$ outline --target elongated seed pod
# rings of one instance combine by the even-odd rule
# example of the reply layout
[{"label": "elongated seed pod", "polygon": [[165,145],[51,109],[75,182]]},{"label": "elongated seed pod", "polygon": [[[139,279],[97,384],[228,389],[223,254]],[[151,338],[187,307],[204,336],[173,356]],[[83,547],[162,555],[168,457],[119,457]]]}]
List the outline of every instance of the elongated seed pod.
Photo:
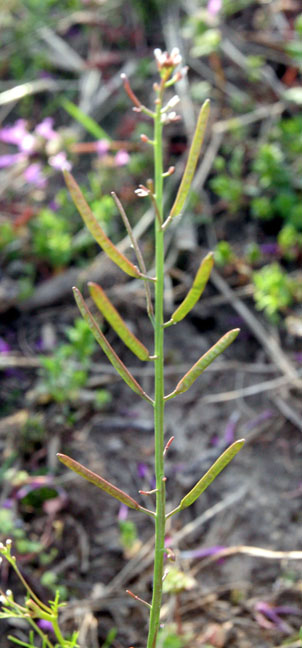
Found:
[{"label": "elongated seed pod", "polygon": [[214,463],[201,479],[197,483],[192,489],[181,501],[177,510],[182,510],[195,502],[198,498],[208,487],[225,467],[227,466],[240,450],[244,444],[245,440],[241,438],[241,440],[236,441],[222,453],[222,454]]},{"label": "elongated seed pod", "polygon": [[183,377],[176,386],[175,390],[166,396],[165,400],[175,397],[175,396],[188,390],[193,383],[203,372],[220,354],[224,352],[229,345],[235,340],[240,330],[241,329],[234,329],[228,332],[199,359]]},{"label": "elongated seed pod", "polygon": [[71,174],[65,170],[64,173],[65,181],[70,193],[71,197],[81,216],[88,229],[96,241],[111,260],[122,270],[129,275],[136,278],[141,278],[141,274],[138,268],[122,254],[106,235],[87,203],[79,186]]},{"label": "elongated seed pod", "polygon": [[213,253],[209,253],[202,261],[195,277],[191,288],[183,301],[174,312],[171,317],[171,320],[175,323],[181,321],[195,305],[201,296],[209,279],[214,262],[214,258]]},{"label": "elongated seed pod", "polygon": [[173,218],[177,216],[181,211],[183,207],[189,192],[193,178],[200,153],[206,129],[210,108],[210,101],[207,99],[202,106],[199,115],[195,131],[191,145],[184,173],[174,203],[170,212],[170,217]]},{"label": "elongated seed pod", "polygon": [[115,352],[98,326],[93,316],[89,310],[80,292],[77,288],[73,288],[75,299],[81,314],[87,323],[96,340],[116,370],[130,388],[144,399],[153,404],[152,400],[144,391],[120,359]]},{"label": "elongated seed pod", "polygon": [[141,360],[149,360],[150,358],[149,353],[147,349],[130,330],[101,287],[97,284],[93,282],[89,282],[88,285],[91,296],[95,303],[106,319],[128,348]]},{"label": "elongated seed pod", "polygon": [[138,510],[141,508],[138,502],[137,502],[125,492],[92,471],[88,469],[78,462],[70,457],[60,453],[56,454],[60,461],[67,467],[96,486],[126,505],[130,508]]}]

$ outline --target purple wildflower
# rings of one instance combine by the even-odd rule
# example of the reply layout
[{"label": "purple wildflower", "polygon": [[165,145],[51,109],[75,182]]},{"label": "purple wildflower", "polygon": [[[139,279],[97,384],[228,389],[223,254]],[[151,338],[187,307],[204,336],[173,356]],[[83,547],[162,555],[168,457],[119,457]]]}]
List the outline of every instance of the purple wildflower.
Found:
[{"label": "purple wildflower", "polygon": [[47,180],[43,174],[41,165],[39,162],[35,162],[37,163],[30,164],[26,169],[24,172],[24,176],[26,181],[27,182],[41,188],[45,187],[47,183]]},{"label": "purple wildflower", "polygon": [[212,16],[216,16],[221,10],[222,6],[222,0],[209,0],[208,2],[207,9],[208,13],[212,15]]},{"label": "purple wildflower", "polygon": [[0,129],[0,140],[10,144],[14,144],[18,146],[22,140],[28,133],[26,126],[26,121],[22,119],[18,119],[13,126],[6,126]]},{"label": "purple wildflower", "polygon": [[52,200],[48,203],[49,208],[53,211],[55,212],[58,211],[60,206],[59,207],[58,201],[57,203],[54,199]]},{"label": "purple wildflower", "polygon": [[10,352],[10,346],[4,339],[0,337],[0,354],[5,354]]},{"label": "purple wildflower", "polygon": [[130,157],[127,151],[123,150],[119,150],[121,151],[118,151],[115,157],[115,165],[119,167],[120,166],[124,166],[129,163]]},{"label": "purple wildflower", "polygon": [[124,504],[122,503],[120,506],[119,512],[118,515],[118,520],[121,522],[126,520],[128,516],[128,507]]},{"label": "purple wildflower", "polygon": [[37,621],[37,624],[42,631],[45,632],[54,634],[53,624],[49,621],[44,619],[41,619]]},{"label": "purple wildflower", "polygon": [[14,505],[14,500],[11,498],[7,498],[1,503],[1,507],[5,509],[12,509]]},{"label": "purple wildflower", "polygon": [[58,134],[56,132],[53,128],[53,125],[54,121],[51,117],[47,117],[41,122],[36,126],[35,131],[37,134],[47,140],[52,140],[58,138]]},{"label": "purple wildflower", "polygon": [[104,156],[108,151],[110,147],[109,141],[105,139],[103,139],[96,142],[96,148],[97,152],[100,157]]},{"label": "purple wildflower", "polygon": [[17,163],[25,160],[26,156],[22,153],[18,153],[14,154],[8,154],[0,156],[0,168],[3,168],[12,166]]},{"label": "purple wildflower", "polygon": [[69,171],[73,168],[72,167],[71,163],[67,160],[66,153],[62,151],[52,156],[48,159],[50,166],[51,166],[56,169],[61,170],[65,170]]},{"label": "purple wildflower", "polygon": [[270,242],[272,243],[266,243],[261,245],[260,248],[262,253],[266,255],[270,255],[274,256],[278,253],[279,249],[279,247],[277,243]]},{"label": "purple wildflower", "polygon": [[143,479],[147,476],[148,472],[148,468],[146,464],[141,462],[137,464],[137,471],[139,478]]},{"label": "purple wildflower", "polygon": [[27,133],[23,138],[18,145],[19,149],[25,153],[30,154],[34,152],[35,148],[36,141],[35,137],[31,134]]}]

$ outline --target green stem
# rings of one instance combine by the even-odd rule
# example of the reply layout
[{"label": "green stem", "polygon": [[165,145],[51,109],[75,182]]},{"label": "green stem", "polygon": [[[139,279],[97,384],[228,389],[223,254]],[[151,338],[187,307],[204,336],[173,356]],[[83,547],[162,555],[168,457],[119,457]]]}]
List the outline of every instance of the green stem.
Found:
[{"label": "green stem", "polygon": [[58,622],[56,619],[53,619],[52,622],[54,632],[57,639],[62,647],[63,648],[66,644],[65,640],[60,630]]},{"label": "green stem", "polygon": [[162,88],[158,96],[155,119],[154,157],[155,175],[155,195],[157,207],[157,211],[159,218],[155,218],[155,241],[156,273],[155,296],[155,391],[154,408],[155,462],[156,490],[155,547],[152,602],[151,607],[147,648],[155,648],[160,621],[160,614],[162,595],[162,585],[164,558],[165,522],[165,491],[164,468],[164,346],[163,310],[164,288],[164,234],[161,227],[163,216],[163,178],[161,110],[162,102]]}]

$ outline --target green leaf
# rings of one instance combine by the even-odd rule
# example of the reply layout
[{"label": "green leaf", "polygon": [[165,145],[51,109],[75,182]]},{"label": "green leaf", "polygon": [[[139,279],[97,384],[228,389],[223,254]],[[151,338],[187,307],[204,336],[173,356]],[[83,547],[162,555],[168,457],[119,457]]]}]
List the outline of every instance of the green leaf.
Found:
[{"label": "green leaf", "polygon": [[177,194],[176,198],[170,213],[170,217],[173,218],[177,216],[181,211],[184,205],[189,192],[202,146],[203,141],[210,109],[210,101],[207,99],[202,106],[199,115],[188,158],[184,173]]},{"label": "green leaf", "polygon": [[140,510],[140,504],[126,493],[103,478],[85,467],[75,460],[64,454],[58,453],[57,456],[60,461],[66,466],[85,479],[126,505],[130,508]]},{"label": "green leaf", "polygon": [[240,330],[239,328],[231,330],[227,333],[200,358],[182,378],[177,385],[174,391],[167,395],[164,399],[166,401],[174,397],[178,394],[183,393],[188,390],[193,383],[203,372],[220,354],[224,352],[229,345],[235,340]]},{"label": "green leaf", "polygon": [[181,501],[179,507],[176,507],[178,511],[182,510],[193,504],[215,479],[219,474],[232,460],[244,445],[245,439],[236,441],[226,449],[205,474],[185,497]]},{"label": "green leaf", "polygon": [[141,278],[141,274],[136,266],[125,257],[109,239],[95,217],[84,197],[80,188],[71,174],[67,170],[63,171],[66,184],[69,190],[71,197],[88,229],[96,241],[111,260],[126,273],[131,276],[137,278]]},{"label": "green leaf", "polygon": [[210,276],[214,261],[213,253],[209,253],[203,260],[200,265],[191,288],[183,301],[174,312],[171,317],[171,320],[175,323],[181,321],[196,304],[203,292]]},{"label": "green leaf", "polygon": [[74,287],[73,290],[76,302],[83,318],[84,318],[98,343],[112,364],[119,374],[132,390],[149,402],[153,403],[152,399],[146,394],[120,359],[115,352],[98,326],[98,325],[88,308],[79,290]]},{"label": "green leaf", "polygon": [[96,305],[115,331],[123,341],[128,348],[141,360],[149,360],[150,356],[147,349],[130,330],[101,287],[97,284],[93,282],[89,282],[88,285],[91,296]]},{"label": "green leaf", "polygon": [[110,136],[104,130],[95,120],[85,113],[75,104],[67,99],[63,99],[62,104],[63,108],[79,123],[85,128],[85,130],[98,140],[103,139],[111,141]]}]

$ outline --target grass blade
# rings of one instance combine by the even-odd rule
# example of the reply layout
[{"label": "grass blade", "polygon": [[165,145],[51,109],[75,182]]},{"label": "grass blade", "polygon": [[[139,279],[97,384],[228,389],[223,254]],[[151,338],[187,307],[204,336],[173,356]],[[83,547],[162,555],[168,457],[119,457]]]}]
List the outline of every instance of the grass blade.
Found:
[{"label": "grass blade", "polygon": [[183,393],[188,390],[193,383],[203,372],[220,354],[224,352],[229,345],[235,340],[240,330],[239,328],[231,330],[227,333],[200,358],[183,377],[176,386],[175,390],[165,397],[166,401],[174,397],[178,394]]},{"label": "grass blade", "polygon": [[244,445],[245,439],[236,441],[224,451],[220,457],[219,457],[205,474],[185,497],[181,501],[177,510],[182,510],[193,504],[208,487],[225,467],[228,465]]},{"label": "grass blade", "polygon": [[69,100],[63,98],[62,104],[63,108],[79,123],[82,125],[85,130],[98,140],[104,140],[111,141],[111,139],[101,126],[90,116],[85,113],[75,104]]},{"label": "grass blade", "polygon": [[96,340],[116,370],[130,388],[148,402],[153,403],[152,399],[147,395],[117,355],[105,337],[87,306],[80,292],[77,288],[73,288],[75,299],[82,316],[87,323]]},{"label": "grass blade", "polygon": [[149,360],[150,356],[147,349],[130,330],[101,287],[97,284],[93,282],[89,282],[88,285],[91,296],[97,306],[106,319],[128,348],[141,360]]},{"label": "grass blade", "polygon": [[169,218],[174,218],[181,212],[189,192],[202,146],[203,141],[210,109],[210,101],[207,99],[202,106],[199,115],[195,131],[191,145],[187,162],[183,176],[177,194],[176,198],[170,213]]},{"label": "grass blade", "polygon": [[98,222],[86,201],[80,188],[71,174],[65,170],[64,172],[65,181],[70,193],[71,197],[81,216],[88,229],[96,241],[112,261],[126,273],[131,276],[137,278],[141,278],[141,274],[138,268],[123,255],[109,239]]},{"label": "grass blade", "polygon": [[70,469],[110,495],[130,508],[138,510],[141,508],[138,502],[137,502],[125,492],[92,471],[88,469],[78,462],[70,457],[60,453],[56,455],[62,463]]},{"label": "grass blade", "polygon": [[214,258],[213,253],[209,253],[202,261],[196,275],[191,288],[183,301],[174,312],[171,317],[171,321],[174,323],[181,321],[195,305],[201,296],[209,279],[214,262]]}]

